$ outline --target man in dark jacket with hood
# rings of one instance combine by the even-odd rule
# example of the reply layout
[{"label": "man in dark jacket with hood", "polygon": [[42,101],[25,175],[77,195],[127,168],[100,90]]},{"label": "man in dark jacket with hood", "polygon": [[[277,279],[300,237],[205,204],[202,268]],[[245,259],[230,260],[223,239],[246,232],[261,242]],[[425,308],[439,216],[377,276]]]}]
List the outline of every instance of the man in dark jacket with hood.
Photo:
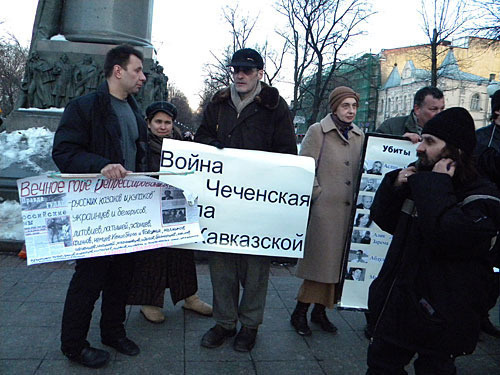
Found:
[{"label": "man in dark jacket with hood", "polygon": [[[263,78],[263,60],[259,53],[253,49],[245,48],[235,52],[229,65],[232,69],[234,84],[216,93],[204,112],[201,124],[195,136],[195,141],[222,148],[226,147],[253,150],[293,154],[297,153],[296,141],[290,112],[286,103],[279,95],[278,90],[259,81]],[[210,270],[213,289],[213,316],[217,324],[202,337],[201,345],[208,348],[220,347],[227,337],[235,336],[237,320],[241,321],[241,328],[234,342],[234,350],[245,352],[251,351],[255,343],[258,326],[262,323],[269,275],[270,257],[261,256],[221,253],[210,254]],[[243,286],[243,296],[239,302],[239,283]]]},{"label": "man in dark jacket with hood", "polygon": [[[106,81],[95,92],[76,99],[67,105],[55,135],[52,157],[62,173],[100,173],[107,178],[123,178],[131,171],[147,171],[147,126],[131,94],[137,93],[146,79],[143,73],[143,54],[129,45],[122,45],[112,49],[107,53],[104,66]],[[102,291],[102,302],[100,326],[102,343],[109,346],[126,355],[137,355],[140,349],[134,342],[127,338],[124,326],[128,289],[133,271],[133,255],[125,254],[77,260],[74,274],[68,289],[63,314],[61,338],[61,350],[71,360],[88,367],[100,367],[107,363],[110,355],[107,351],[93,348],[86,340],[95,303]]]},{"label": "man in dark jacket with hood", "polygon": [[373,337],[368,350],[368,374],[405,374],[404,368],[417,352],[419,357],[414,361],[415,374],[455,374],[454,357],[474,352],[480,329],[480,319],[485,310],[488,276],[492,271],[488,263],[488,256],[500,224],[500,194],[494,184],[479,177],[472,161],[472,154],[476,143],[473,119],[464,108],[451,108],[440,113],[426,123],[422,133],[422,141],[417,150],[418,161],[414,165],[387,173],[376,194],[371,210],[372,219],[384,230],[394,235],[381,271],[370,287],[369,298],[370,322],[373,327]]}]

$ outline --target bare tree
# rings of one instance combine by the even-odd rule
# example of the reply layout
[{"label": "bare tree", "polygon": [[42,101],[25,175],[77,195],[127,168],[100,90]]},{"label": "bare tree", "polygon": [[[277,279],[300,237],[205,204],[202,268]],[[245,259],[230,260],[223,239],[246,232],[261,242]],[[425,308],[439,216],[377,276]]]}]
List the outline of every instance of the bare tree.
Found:
[{"label": "bare tree", "polygon": [[480,16],[475,18],[472,28],[471,28],[473,32],[480,36],[496,40],[500,40],[500,0],[472,0],[472,6],[479,12]]},{"label": "bare tree", "polygon": [[304,93],[312,96],[312,104],[307,121],[308,125],[316,122],[320,111],[320,106],[327,93],[328,84],[339,65],[342,51],[349,41],[361,34],[360,26],[372,13],[369,4],[364,0],[278,0],[276,7],[278,12],[287,18],[287,29],[279,33],[289,42],[294,58],[294,76],[293,113],[300,109]]},{"label": "bare tree", "polygon": [[201,99],[203,97],[200,95],[205,95],[209,92],[213,94],[220,89],[227,86],[231,83],[231,77],[227,65],[230,61],[233,51],[231,47],[227,46],[221,56],[217,56],[214,52],[210,52],[213,58],[212,62],[205,64],[203,69],[205,77],[204,84],[203,94],[199,94]]},{"label": "bare tree", "polygon": [[26,62],[28,54],[28,48],[21,46],[19,42],[15,36],[10,34],[5,37],[0,38],[0,107],[2,110],[2,115],[6,116],[8,114],[15,108],[15,104],[19,95]]},{"label": "bare tree", "polygon": [[236,7],[226,6],[222,8],[223,17],[230,27],[229,32],[231,36],[231,44],[225,47],[223,53],[219,56],[212,51],[210,52],[213,58],[213,61],[204,65],[205,79],[205,86],[202,94],[206,97],[208,92],[212,94],[220,89],[227,86],[231,83],[231,76],[227,67],[234,52],[239,49],[245,48],[257,21],[257,18],[252,18],[248,15],[244,16],[240,15],[238,11],[239,7],[237,3]]},{"label": "bare tree", "polygon": [[466,25],[471,19],[471,13],[469,13],[466,0],[421,0],[421,8],[419,11],[422,17],[422,29],[426,35],[430,45],[431,73],[431,86],[437,86],[438,72],[437,62],[438,54],[438,46],[453,36],[457,36],[464,30]]},{"label": "bare tree", "polygon": [[233,7],[227,6],[223,7],[223,14],[224,18],[231,28],[230,32],[232,37],[232,50],[235,51],[245,47],[257,21],[257,17],[253,18],[250,18],[249,15],[245,16],[238,15],[239,4]]},{"label": "bare tree", "polygon": [[256,48],[260,53],[263,57],[265,69],[264,72],[264,82],[265,82],[272,86],[273,81],[277,80],[280,76],[281,71],[283,67],[283,62],[289,47],[289,43],[285,39],[279,51],[269,46],[267,39],[262,47],[256,45]]},{"label": "bare tree", "polygon": [[[227,67],[234,52],[240,49],[249,47],[249,41],[255,26],[258,20],[258,14],[255,18],[248,15],[241,15],[238,5],[233,7],[229,6],[223,7],[223,17],[230,27],[229,32],[231,36],[231,44],[225,47],[222,53],[219,55],[211,51],[213,61],[204,65],[205,80],[203,92],[199,95],[203,106],[208,98],[212,96],[218,90],[231,84],[232,80],[230,72]],[[265,69],[264,81],[271,85],[274,80],[278,78],[283,65],[283,61],[287,50],[287,43],[284,43],[279,51],[272,48],[266,39],[262,45],[254,44],[251,47],[255,49],[262,55],[264,61]]]},{"label": "bare tree", "polygon": [[176,125],[180,127],[183,132],[187,130],[194,131],[194,120],[193,113],[189,105],[187,98],[183,92],[179,90],[176,86],[170,83],[168,87],[168,93],[169,101],[176,106],[178,112],[176,120]]}]

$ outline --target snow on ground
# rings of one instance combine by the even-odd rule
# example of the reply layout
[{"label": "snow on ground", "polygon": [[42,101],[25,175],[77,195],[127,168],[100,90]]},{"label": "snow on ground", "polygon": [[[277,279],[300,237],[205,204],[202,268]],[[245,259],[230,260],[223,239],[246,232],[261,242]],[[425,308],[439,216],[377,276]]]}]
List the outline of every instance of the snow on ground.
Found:
[{"label": "snow on ground", "polygon": [[[54,133],[45,128],[29,128],[31,129],[15,131],[11,133],[4,132],[0,133],[0,175],[2,170],[14,165],[20,165],[37,173],[41,173],[48,172],[42,167],[46,164],[46,160],[51,159],[51,155]],[[24,240],[23,228],[20,203],[13,201],[2,201],[0,197],[0,239],[9,240]]]},{"label": "snow on ground", "polygon": [[54,133],[45,128],[30,128],[30,129],[15,131],[11,133],[4,132],[0,133],[0,168],[5,169],[15,163],[21,164],[36,172],[45,172],[40,165],[40,161],[51,157],[51,153],[54,135]]},{"label": "snow on ground", "polygon": [[0,203],[0,238],[6,240],[24,240],[23,225],[21,215],[21,207],[19,203],[15,201],[5,201]]},{"label": "snow on ground", "polygon": [[65,107],[61,108],[57,107],[52,107],[44,109],[38,108],[32,107],[34,108],[19,108],[16,110],[23,112],[21,111],[32,112],[64,112]]}]

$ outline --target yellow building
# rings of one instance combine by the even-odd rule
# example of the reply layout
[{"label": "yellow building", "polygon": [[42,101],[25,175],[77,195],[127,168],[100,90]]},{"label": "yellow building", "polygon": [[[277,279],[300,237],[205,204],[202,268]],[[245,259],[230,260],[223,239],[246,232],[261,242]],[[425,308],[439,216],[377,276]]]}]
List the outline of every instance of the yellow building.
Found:
[{"label": "yellow building", "polygon": [[[473,37],[466,37],[460,39],[456,42],[438,46],[438,50],[437,67],[441,65],[449,50],[452,48],[461,71],[477,75],[492,80],[500,80],[500,41]],[[380,54],[381,56],[381,83],[384,84],[392,71],[395,64],[402,69],[405,65],[407,61],[413,61],[416,69],[431,70],[430,47],[427,43],[426,45],[421,45],[382,50]]]}]

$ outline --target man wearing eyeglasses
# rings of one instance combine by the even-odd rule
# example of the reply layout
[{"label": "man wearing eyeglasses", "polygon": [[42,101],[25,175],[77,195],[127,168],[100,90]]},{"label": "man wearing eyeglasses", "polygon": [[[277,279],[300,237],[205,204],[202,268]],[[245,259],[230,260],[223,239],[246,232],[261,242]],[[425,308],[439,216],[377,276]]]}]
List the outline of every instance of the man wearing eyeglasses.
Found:
[{"label": "man wearing eyeglasses", "polygon": [[[205,109],[201,124],[195,136],[196,142],[212,145],[220,149],[225,147],[292,154],[297,154],[296,140],[291,115],[285,100],[280,96],[278,90],[262,82],[264,62],[259,53],[253,49],[245,48],[235,52],[229,65],[234,83],[216,93]],[[251,351],[255,343],[258,327],[262,323],[269,275],[270,257],[261,256],[212,252],[209,265],[213,290],[213,316],[217,324],[202,337],[201,345],[210,349],[222,345],[227,338],[235,335],[238,319],[241,324],[241,328],[234,341],[234,349],[243,352]],[[243,294],[239,302],[239,283],[243,286]]]}]

